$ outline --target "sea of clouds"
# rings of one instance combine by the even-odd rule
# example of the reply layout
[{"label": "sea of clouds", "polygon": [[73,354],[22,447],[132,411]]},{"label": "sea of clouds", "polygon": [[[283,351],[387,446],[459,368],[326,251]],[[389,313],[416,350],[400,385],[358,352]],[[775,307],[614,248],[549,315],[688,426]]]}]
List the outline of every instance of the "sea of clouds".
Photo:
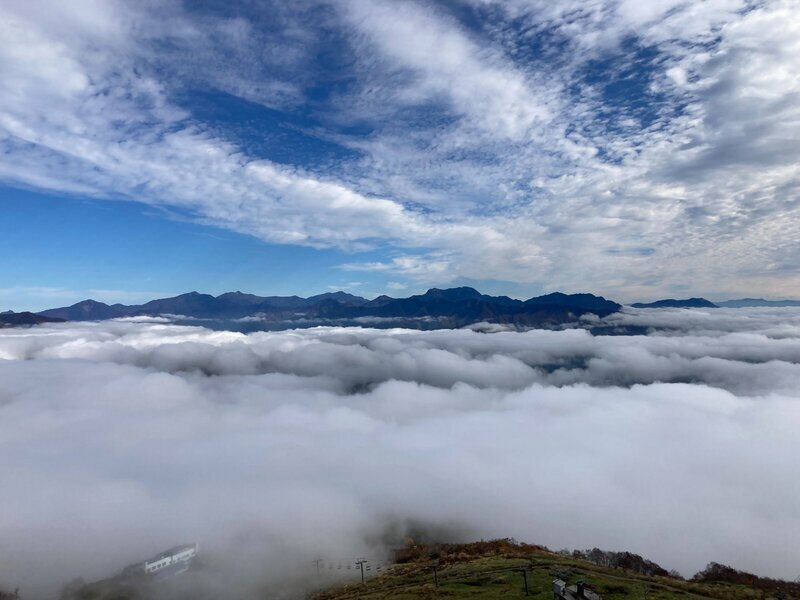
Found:
[{"label": "sea of clouds", "polygon": [[388,529],[408,521],[456,530],[463,539],[512,537],[553,547],[629,550],[690,575],[712,560],[771,576],[794,578],[800,570],[800,481],[797,477],[800,434],[800,309],[626,310],[598,323],[608,327],[638,327],[648,335],[593,336],[585,329],[480,332],[468,329],[429,331],[330,327],[246,334],[175,325],[161,318],[56,324],[0,332],[0,584],[43,598],[77,575],[93,580],[174,544],[196,541],[222,574],[242,587],[242,596],[308,569],[316,556],[338,560],[385,551],[375,544]]}]

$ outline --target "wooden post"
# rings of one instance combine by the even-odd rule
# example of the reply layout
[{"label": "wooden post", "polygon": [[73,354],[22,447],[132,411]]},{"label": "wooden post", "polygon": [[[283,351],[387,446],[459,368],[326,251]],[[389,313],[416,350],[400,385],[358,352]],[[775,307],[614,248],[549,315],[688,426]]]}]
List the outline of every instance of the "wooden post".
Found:
[{"label": "wooden post", "polygon": [[524,582],[525,596],[529,596],[529,591],[527,577],[527,572],[524,568],[522,571],[523,577]]},{"label": "wooden post", "polygon": [[356,563],[357,564],[358,564],[361,570],[361,575],[362,585],[365,584],[364,565],[367,561],[365,560],[361,560]]}]

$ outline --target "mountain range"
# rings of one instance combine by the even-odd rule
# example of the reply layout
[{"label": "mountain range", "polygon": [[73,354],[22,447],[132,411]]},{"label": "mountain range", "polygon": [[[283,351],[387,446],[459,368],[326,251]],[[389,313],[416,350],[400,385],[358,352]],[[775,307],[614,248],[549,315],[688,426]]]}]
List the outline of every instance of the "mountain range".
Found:
[{"label": "mountain range", "polygon": [[573,321],[590,312],[602,317],[620,310],[621,304],[590,294],[565,294],[557,292],[524,300],[482,294],[470,286],[446,289],[433,288],[423,294],[402,298],[380,296],[372,300],[339,291],[305,298],[294,296],[259,296],[238,291],[225,293],[218,296],[193,292],[169,298],[156,299],[141,305],[107,304],[89,299],[70,306],[50,309],[37,313],[42,317],[72,321],[105,320],[119,317],[177,315],[184,319],[257,321],[264,323],[277,322],[300,324],[335,321],[358,324],[402,326],[420,328],[457,327],[485,321],[526,326],[554,325]]},{"label": "mountain range", "polygon": [[[571,323],[589,313],[602,317],[616,312],[623,308],[620,304],[592,294],[566,294],[557,292],[524,300],[483,294],[470,286],[445,289],[433,288],[422,294],[399,298],[382,295],[371,300],[341,291],[325,293],[305,298],[298,296],[260,296],[239,291],[223,293],[217,296],[195,292],[157,299],[139,305],[109,304],[90,299],[68,306],[44,310],[38,313],[9,311],[0,313],[0,328],[64,321],[95,321],[126,317],[170,315],[177,322],[203,321],[207,327],[239,330],[278,329],[329,324],[428,329],[459,327],[485,322],[525,327],[547,327]],[[800,301],[745,298],[713,303],[704,298],[665,299],[647,303],[632,303],[633,308],[706,308],[781,307],[800,306]]]}]

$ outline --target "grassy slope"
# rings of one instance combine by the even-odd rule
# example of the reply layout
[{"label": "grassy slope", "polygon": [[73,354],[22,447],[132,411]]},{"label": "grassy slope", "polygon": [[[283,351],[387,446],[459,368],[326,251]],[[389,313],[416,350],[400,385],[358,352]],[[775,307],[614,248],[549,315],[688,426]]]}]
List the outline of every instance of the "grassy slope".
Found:
[{"label": "grassy slope", "polygon": [[[581,578],[606,600],[634,598],[642,600],[664,600],[702,598],[725,600],[757,600],[764,597],[760,591],[745,586],[728,584],[701,584],[668,577],[655,577],[599,566],[589,562],[550,552],[542,548],[500,541],[473,544],[430,547],[417,547],[406,562],[396,565],[388,573],[368,580],[365,585],[353,584],[325,591],[312,596],[314,600],[342,600],[356,598],[365,600],[390,598],[400,600],[410,600],[423,598],[486,599],[524,598],[523,568],[527,573],[529,597],[536,600],[552,600],[552,580],[560,574],[571,585]],[[431,565],[438,561],[439,586],[435,588]]]}]

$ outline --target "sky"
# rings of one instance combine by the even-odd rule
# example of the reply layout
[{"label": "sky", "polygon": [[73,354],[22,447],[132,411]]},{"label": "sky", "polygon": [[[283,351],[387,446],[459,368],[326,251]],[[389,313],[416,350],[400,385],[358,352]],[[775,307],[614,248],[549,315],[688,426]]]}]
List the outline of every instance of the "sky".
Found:
[{"label": "sky", "polygon": [[557,549],[593,548],[634,552],[689,577],[713,561],[763,575],[794,580],[800,567],[800,484],[794,475],[799,452],[800,308],[627,309],[604,318],[604,324],[657,328],[645,336],[592,336],[586,329],[479,332],[468,329],[425,331],[333,327],[247,334],[176,325],[161,317],[0,329],[0,468],[4,483],[0,506],[0,589],[21,588],[22,598],[54,598],[62,584],[80,576],[91,582],[176,544],[198,542],[205,566],[192,598],[299,597],[266,593],[310,578],[316,557],[335,563],[386,555],[379,539],[401,540],[407,523],[466,540],[508,537]]},{"label": "sky", "polygon": [[364,295],[407,295],[435,286],[471,284],[486,292],[525,297],[551,291],[592,291],[623,302],[676,296],[800,298],[800,203],[800,4],[795,0],[587,0],[526,0],[223,2],[5,0],[0,7],[0,220],[0,309],[43,309],[85,299],[132,302],[191,291],[308,295],[338,289]]}]

